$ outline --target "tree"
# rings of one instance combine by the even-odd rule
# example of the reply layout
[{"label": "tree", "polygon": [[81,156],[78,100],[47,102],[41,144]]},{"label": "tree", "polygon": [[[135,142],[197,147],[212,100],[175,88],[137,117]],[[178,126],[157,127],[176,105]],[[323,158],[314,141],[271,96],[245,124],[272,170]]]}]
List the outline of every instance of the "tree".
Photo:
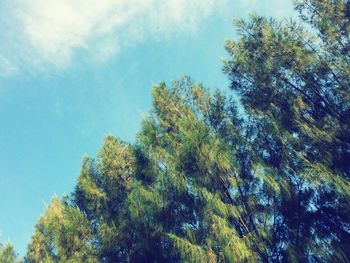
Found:
[{"label": "tree", "polygon": [[162,82],[152,89],[153,105],[148,117],[144,120],[135,144],[130,144],[108,135],[96,159],[85,157],[75,191],[61,200],[54,198],[37,224],[26,258],[27,262],[348,262],[350,258],[350,67],[349,47],[350,15],[350,1],[336,0],[301,0],[294,3],[302,19],[314,29],[310,34],[301,23],[293,21],[281,22],[257,16],[235,22],[241,36],[235,41],[227,41],[226,48],[231,57],[224,63],[224,70],[231,80],[231,88],[239,94],[244,110],[244,114],[239,114],[234,98],[219,91],[212,92],[185,77],[169,86]]},{"label": "tree", "polygon": [[18,258],[17,254],[14,249],[12,245],[13,244],[8,243],[4,245],[0,244],[0,262],[3,263],[19,263],[21,262]]},{"label": "tree", "polygon": [[67,198],[60,200],[56,198],[53,198],[50,204],[46,209],[45,213],[39,220],[35,228],[35,231],[31,242],[28,247],[28,251],[24,262],[45,262],[49,263],[58,262],[98,262],[93,245],[94,240],[92,235],[91,224],[83,213],[77,208],[69,204]]},{"label": "tree", "polygon": [[238,21],[237,25],[241,36],[236,42],[228,42],[226,46],[232,58],[225,63],[225,72],[230,76],[232,88],[240,94],[246,112],[253,121],[252,128],[254,132],[253,143],[255,151],[266,167],[280,178],[287,179],[290,195],[274,195],[277,201],[272,204],[278,211],[277,215],[278,221],[275,227],[277,235],[273,240],[271,248],[273,259],[285,261],[301,260],[306,261],[347,262],[349,258],[349,219],[350,139],[349,68],[349,34],[350,30],[349,1],[327,1],[296,1],[296,7],[304,21],[308,22],[315,30],[316,36],[309,33],[297,22],[282,23],[255,16],[249,21]]},{"label": "tree", "polygon": [[[174,83],[172,88],[162,83],[153,89],[154,107],[148,119],[144,121],[136,145],[128,145],[108,135],[96,161],[85,157],[76,189],[72,196],[61,201],[54,199],[37,226],[26,257],[29,262],[39,262],[44,259],[50,262],[90,261],[113,262],[177,262],[181,260],[194,262],[251,260],[255,261],[261,257],[266,257],[260,231],[251,217],[254,207],[249,205],[249,189],[243,184],[249,179],[238,178],[240,163],[238,152],[244,140],[239,131],[241,123],[231,99],[218,92],[213,96],[200,85],[195,85],[188,78]],[[232,191],[234,185],[243,187],[240,193]]]}]

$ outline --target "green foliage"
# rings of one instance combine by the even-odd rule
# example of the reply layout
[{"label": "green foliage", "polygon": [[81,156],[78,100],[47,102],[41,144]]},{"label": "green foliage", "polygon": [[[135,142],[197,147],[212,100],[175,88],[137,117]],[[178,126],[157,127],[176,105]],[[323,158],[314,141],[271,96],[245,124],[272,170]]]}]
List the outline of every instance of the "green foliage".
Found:
[{"label": "green foliage", "polygon": [[56,198],[53,198],[50,205],[46,209],[45,213],[40,219],[36,227],[31,243],[28,248],[28,252],[26,260],[29,262],[98,262],[92,245],[93,239],[90,223],[84,214],[79,209],[74,207],[67,203],[65,199],[61,201]]},{"label": "green foliage", "polygon": [[350,258],[350,86],[349,27],[350,1],[334,0],[299,0],[295,3],[303,21],[309,23],[315,30],[310,34],[296,21],[281,23],[254,15],[247,21],[235,21],[240,37],[235,41],[227,41],[226,48],[231,57],[223,65],[231,81],[231,88],[239,94],[245,113],[240,117],[234,98],[219,91],[212,93],[199,84],[195,84],[188,78],[173,82],[171,86],[161,83],[152,89],[153,107],[144,122],[133,146],[111,136],[107,136],[96,160],[85,156],[75,190],[72,195],[61,200],[53,199],[36,226],[26,257],[27,262],[348,262]]},{"label": "green foliage", "polygon": [[350,142],[349,66],[350,8],[349,1],[335,0],[323,1],[301,0],[295,2],[302,19],[313,27],[315,35],[306,31],[303,26],[294,21],[279,23],[274,20],[255,16],[248,21],[238,21],[237,25],[241,36],[237,41],[227,43],[226,47],[232,58],[225,62],[225,71],[231,79],[231,87],[240,94],[244,107],[252,123],[246,127],[254,133],[251,140],[255,150],[255,158],[262,160],[255,175],[262,179],[266,186],[264,195],[268,203],[272,202],[272,210],[274,223],[270,231],[278,233],[268,237],[271,241],[269,248],[271,258],[284,261],[299,262],[297,261],[347,262],[350,257],[348,247],[350,243],[349,222],[349,211],[350,185]]},{"label": "green foliage", "polygon": [[19,260],[17,255],[12,245],[13,244],[8,243],[4,245],[0,244],[0,262],[3,263],[20,263],[21,261]]}]

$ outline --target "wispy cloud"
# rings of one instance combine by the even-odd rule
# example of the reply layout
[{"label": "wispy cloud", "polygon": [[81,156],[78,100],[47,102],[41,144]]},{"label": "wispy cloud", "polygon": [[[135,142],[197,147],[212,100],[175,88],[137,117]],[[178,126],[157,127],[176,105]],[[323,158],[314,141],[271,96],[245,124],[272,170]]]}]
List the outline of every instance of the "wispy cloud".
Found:
[{"label": "wispy cloud", "polygon": [[5,77],[14,75],[14,74],[18,72],[18,68],[8,59],[4,56],[0,54],[0,75]]},{"label": "wispy cloud", "polygon": [[273,15],[273,16],[278,18],[279,19],[287,18],[291,16],[295,16],[296,15],[293,11],[293,1],[291,0],[236,0],[239,5],[244,13],[256,13],[266,15]]},{"label": "wispy cloud", "polygon": [[13,2],[9,0],[1,0],[6,2],[7,10],[3,9],[0,15],[6,16],[8,26],[0,26],[0,70],[6,75],[12,74],[28,65],[33,68],[50,66],[57,67],[65,67],[70,63],[76,51],[81,50],[99,60],[106,60],[115,55],[126,46],[134,44],[147,38],[155,38],[160,39],[187,34],[193,34],[206,19],[216,10],[224,10],[227,0],[124,0],[17,0]]}]

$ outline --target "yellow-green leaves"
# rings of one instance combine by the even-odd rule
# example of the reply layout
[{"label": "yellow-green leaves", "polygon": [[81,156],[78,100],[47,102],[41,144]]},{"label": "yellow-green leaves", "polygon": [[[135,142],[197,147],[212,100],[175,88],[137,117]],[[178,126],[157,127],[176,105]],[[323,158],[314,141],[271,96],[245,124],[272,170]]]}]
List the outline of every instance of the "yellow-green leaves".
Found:
[{"label": "yellow-green leaves", "polygon": [[108,181],[112,184],[119,184],[127,189],[130,187],[131,177],[134,171],[134,164],[135,160],[130,145],[125,144],[120,141],[112,136],[107,136],[104,144],[102,148],[98,157],[97,168],[100,171],[102,179]]},{"label": "yellow-green leaves", "polygon": [[30,262],[93,262],[98,262],[92,246],[92,233],[90,223],[84,214],[78,209],[71,206],[64,201],[54,198],[51,203],[47,208],[44,215],[40,219],[36,226],[32,241],[28,248],[28,252],[27,256]]},{"label": "yellow-green leaves", "polygon": [[7,243],[4,245],[0,244],[0,262],[3,263],[21,263],[21,262],[18,258],[16,253],[12,245],[13,244]]},{"label": "yellow-green leaves", "polygon": [[199,246],[194,244],[186,239],[182,238],[179,237],[173,234],[169,234],[168,236],[173,240],[175,246],[179,252],[180,255],[183,262],[206,263],[213,263],[220,262],[220,261],[211,248],[207,245],[203,247],[204,246]]}]

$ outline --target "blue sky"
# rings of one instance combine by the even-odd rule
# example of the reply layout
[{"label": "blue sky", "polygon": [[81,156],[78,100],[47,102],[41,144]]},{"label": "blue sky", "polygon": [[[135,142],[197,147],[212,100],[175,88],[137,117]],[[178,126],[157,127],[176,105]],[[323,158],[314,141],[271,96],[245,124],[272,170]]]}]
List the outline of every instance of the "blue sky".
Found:
[{"label": "blue sky", "polygon": [[221,71],[222,67],[221,59],[225,57],[224,41],[235,37],[231,19],[245,17],[251,12],[283,18],[293,15],[291,0],[132,0],[0,0],[0,212],[0,242],[12,241],[20,255],[24,254],[36,221],[53,195],[61,196],[73,190],[83,155],[95,156],[105,135],[110,133],[129,142],[133,142],[140,125],[140,121],[150,108],[151,101],[150,92],[152,85],[161,81],[170,82],[186,74],[208,87],[227,89],[228,81]]}]

